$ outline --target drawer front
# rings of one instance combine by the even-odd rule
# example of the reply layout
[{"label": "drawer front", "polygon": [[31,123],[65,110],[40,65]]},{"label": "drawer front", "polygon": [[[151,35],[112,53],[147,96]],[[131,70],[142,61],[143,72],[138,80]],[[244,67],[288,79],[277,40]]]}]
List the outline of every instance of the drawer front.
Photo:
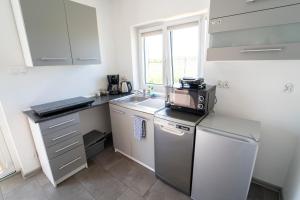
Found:
[{"label": "drawer front", "polygon": [[279,7],[300,3],[300,0],[232,0],[228,1],[220,0],[213,0],[211,1],[210,12],[210,19],[234,15],[262,10]]},{"label": "drawer front", "polygon": [[40,123],[40,127],[42,131],[43,134],[46,134],[55,132],[58,130],[63,129],[67,127],[72,125],[77,124],[80,122],[79,115],[80,114],[76,113],[74,114],[73,114],[57,118],[53,119],[54,120],[49,120],[45,122]]},{"label": "drawer front", "polygon": [[250,13],[240,15],[225,17],[217,19],[210,20],[209,29],[209,33],[215,33],[229,31],[233,31],[247,29],[262,27],[279,25],[284,24],[296,23],[300,22],[300,15],[294,14],[299,12],[300,8],[300,4],[296,4],[298,5],[284,7],[268,10]]},{"label": "drawer front", "polygon": [[48,148],[47,147],[47,152],[49,159],[53,159],[58,156],[63,154],[81,145],[83,145],[83,137],[80,135],[79,135],[55,145]]},{"label": "drawer front", "polygon": [[250,46],[242,47],[234,47],[214,48],[209,48],[207,52],[207,60],[210,61],[215,61],[238,60],[299,60],[300,58],[299,52],[300,48],[300,43],[292,43],[288,44],[283,44],[281,45],[279,44],[275,46],[274,45],[264,46],[254,46],[248,47]]},{"label": "drawer front", "polygon": [[47,147],[57,144],[58,144],[75,136],[81,135],[80,130],[80,126],[79,124],[75,124],[75,125],[70,126],[52,133],[44,134],[43,137],[46,148]]},{"label": "drawer front", "polygon": [[75,170],[86,163],[86,157],[83,144],[80,146],[50,161],[50,164],[52,171],[55,182],[56,181],[74,170]]}]

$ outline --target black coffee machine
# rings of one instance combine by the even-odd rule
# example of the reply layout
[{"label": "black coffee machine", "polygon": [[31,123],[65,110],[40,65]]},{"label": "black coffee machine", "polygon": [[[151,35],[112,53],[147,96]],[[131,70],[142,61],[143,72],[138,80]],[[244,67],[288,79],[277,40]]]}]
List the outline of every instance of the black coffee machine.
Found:
[{"label": "black coffee machine", "polygon": [[119,88],[119,75],[107,75],[108,85],[108,89],[107,89],[110,95],[115,95],[120,93]]}]

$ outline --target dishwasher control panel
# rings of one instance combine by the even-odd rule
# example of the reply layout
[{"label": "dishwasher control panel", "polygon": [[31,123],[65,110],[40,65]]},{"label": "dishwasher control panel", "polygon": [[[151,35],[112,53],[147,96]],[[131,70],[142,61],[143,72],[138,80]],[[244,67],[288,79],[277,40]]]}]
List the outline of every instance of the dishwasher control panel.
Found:
[{"label": "dishwasher control panel", "polygon": [[169,130],[170,131],[179,131],[183,132],[187,134],[194,134],[195,132],[195,127],[178,123],[169,121],[164,119],[154,118],[154,124],[159,126],[160,128],[164,128]]}]

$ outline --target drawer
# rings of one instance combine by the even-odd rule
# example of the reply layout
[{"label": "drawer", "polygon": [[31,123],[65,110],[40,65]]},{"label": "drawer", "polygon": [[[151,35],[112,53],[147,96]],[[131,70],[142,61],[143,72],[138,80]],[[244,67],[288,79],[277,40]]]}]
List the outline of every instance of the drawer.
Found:
[{"label": "drawer", "polygon": [[247,46],[235,47],[213,48],[209,48],[207,52],[207,61],[215,61],[238,60],[299,60],[300,58],[299,49],[300,51],[300,43],[292,43],[288,44],[267,45],[263,46],[262,45],[258,46]]},{"label": "drawer", "polygon": [[79,114],[78,113],[74,113],[74,114],[69,115],[57,118],[43,122],[40,123],[40,129],[42,130],[42,134],[46,134],[50,133],[55,132],[58,130],[63,129],[66,127],[76,124],[79,124],[80,120],[79,118]]},{"label": "drawer", "polygon": [[66,175],[75,170],[86,163],[86,157],[83,145],[80,146],[50,161],[50,164],[54,179],[56,181]]},{"label": "drawer", "polygon": [[271,26],[289,24],[296,23],[300,22],[300,15],[294,13],[298,13],[300,9],[300,4],[295,5],[283,7],[262,11],[244,14],[233,16],[225,17],[217,19],[210,20],[209,29],[210,34],[228,31],[233,31],[250,29],[255,28]]},{"label": "drawer", "polygon": [[210,19],[234,15],[262,10],[279,7],[291,5],[295,4],[300,3],[300,0],[230,0],[226,1],[222,0],[211,0],[210,11]]},{"label": "drawer", "polygon": [[70,139],[57,144],[46,149],[48,156],[49,159],[52,159],[69,151],[81,145],[83,145],[83,136],[82,138],[81,134]]},{"label": "drawer", "polygon": [[79,135],[81,135],[80,130],[80,126],[79,124],[75,124],[75,125],[70,126],[63,129],[58,130],[55,132],[50,133],[46,134],[43,135],[44,142],[46,147],[47,147],[60,143],[73,137]]}]

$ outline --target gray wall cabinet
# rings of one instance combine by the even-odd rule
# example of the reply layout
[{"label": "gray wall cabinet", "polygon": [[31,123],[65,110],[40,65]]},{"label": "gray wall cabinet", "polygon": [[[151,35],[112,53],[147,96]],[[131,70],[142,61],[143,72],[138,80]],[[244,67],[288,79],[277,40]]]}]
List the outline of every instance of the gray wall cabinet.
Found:
[{"label": "gray wall cabinet", "polygon": [[91,7],[66,0],[11,0],[13,10],[25,60],[27,66],[41,66],[64,65],[75,65],[96,64],[100,63],[100,55],[98,33],[97,24],[96,9]]},{"label": "gray wall cabinet", "polygon": [[70,40],[72,54],[73,60],[73,64],[79,65],[90,64],[100,64],[100,56],[99,41],[97,25],[96,9],[92,7],[87,6],[83,6],[83,5],[75,2],[69,1],[65,1],[68,28]]},{"label": "gray wall cabinet", "polygon": [[68,65],[72,64],[71,51],[70,53],[69,41],[68,37],[67,26],[65,18],[64,3],[60,0],[21,0],[20,2],[22,10],[30,51],[32,58],[33,65],[37,66],[54,65]]},{"label": "gray wall cabinet", "polygon": [[300,60],[299,50],[300,38],[299,34],[300,28],[300,16],[299,12],[300,8],[300,0],[287,0],[283,1],[275,0],[263,0],[259,1],[253,0],[241,1],[231,0],[226,4],[234,6],[230,7],[228,6],[219,4],[221,0],[211,0],[211,11],[209,27],[210,39],[210,43],[207,55],[207,61],[232,60]]},{"label": "gray wall cabinet", "polygon": [[300,3],[300,0],[232,0],[228,1],[220,0],[212,0],[211,2],[210,9],[211,7],[210,15],[210,19],[220,18],[221,17],[229,16],[246,13],[269,9],[286,6],[295,4]]}]

